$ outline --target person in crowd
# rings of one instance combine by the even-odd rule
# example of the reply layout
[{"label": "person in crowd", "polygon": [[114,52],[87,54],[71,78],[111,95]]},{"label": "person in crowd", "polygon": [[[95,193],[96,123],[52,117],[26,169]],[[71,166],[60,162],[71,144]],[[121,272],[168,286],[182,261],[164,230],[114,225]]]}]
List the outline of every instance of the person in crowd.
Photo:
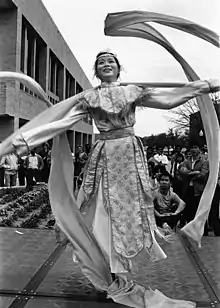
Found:
[{"label": "person in crowd", "polygon": [[2,157],[0,157],[0,187],[4,187],[5,170],[4,163],[4,156]]},{"label": "person in crowd", "polygon": [[82,176],[83,168],[86,162],[87,155],[83,151],[83,149],[81,145],[78,145],[76,148],[75,156],[74,171],[74,190],[79,189],[82,183]]},{"label": "person in crowd", "polygon": [[149,146],[148,146],[146,150],[146,158],[148,162],[149,160],[153,155],[153,148]]},{"label": "person in crowd", "polygon": [[175,228],[180,218],[180,216],[185,207],[185,202],[181,199],[180,199],[178,195],[172,191],[171,190],[171,178],[170,174],[166,171],[164,171],[164,172],[160,174],[158,180],[159,184],[159,188],[154,192],[153,196],[154,204],[154,208],[157,225],[164,228],[164,224],[168,224],[171,229]]},{"label": "person in crowd", "polygon": [[44,143],[43,148],[43,149],[39,154],[43,160],[44,165],[40,173],[41,173],[41,181],[47,183],[48,183],[49,176],[50,172],[51,162],[51,151],[48,143]]},{"label": "person in crowd", "polygon": [[208,159],[208,156],[207,145],[203,145],[205,146],[201,147],[201,153],[205,159]]},{"label": "person in crowd", "polygon": [[164,148],[158,147],[157,152],[158,153],[154,155],[154,159],[155,159],[157,163],[162,165],[167,166],[169,163],[167,155],[164,154],[163,149]]},{"label": "person in crowd", "polygon": [[210,224],[215,236],[220,236],[220,163],[219,165],[219,170],[218,179],[218,183],[217,183],[213,199],[210,212],[209,219]]},{"label": "person in crowd", "polygon": [[173,191],[180,197],[182,198],[183,196],[183,182],[182,184],[183,180],[182,177],[180,173],[179,168],[181,164],[184,160],[184,155],[180,152],[178,153],[176,153],[174,160],[171,167],[170,173],[173,179],[172,182]]},{"label": "person in crowd", "polygon": [[41,181],[40,171],[43,169],[44,165],[43,159],[42,159],[40,155],[37,154],[35,149],[36,148],[32,149],[30,153],[26,158],[24,162],[24,167],[26,168],[27,176],[27,185],[28,187],[32,187],[36,183]]},{"label": "person in crowd", "polygon": [[171,162],[174,163],[176,155],[180,155],[178,154],[182,153],[182,147],[180,145],[176,145],[173,154],[172,152]]},{"label": "person in crowd", "polygon": [[149,160],[148,165],[149,180],[151,191],[152,189],[152,192],[159,187],[158,184],[157,180],[156,179],[154,171],[155,165],[156,164],[152,161],[150,161]]},{"label": "person in crowd", "polygon": [[[209,171],[209,167],[208,160],[204,158],[204,157],[200,152],[199,146],[197,144],[193,144],[190,150],[191,152],[191,158],[184,161],[179,170],[181,175],[187,178],[188,182],[188,187],[186,195],[186,208],[184,212],[184,219],[188,222],[194,219],[204,188],[208,179]],[[207,228],[205,228],[205,236],[206,234]]]},{"label": "person in crowd", "polygon": [[91,145],[90,144],[86,144],[85,147],[85,152],[87,156],[87,159],[91,151]]},{"label": "person in crowd", "polygon": [[18,156],[13,153],[12,153],[3,157],[3,161],[2,163],[5,170],[5,186],[8,187],[16,186],[17,179],[18,165]]},{"label": "person in crowd", "polygon": [[152,192],[153,192],[159,188],[159,179],[160,175],[164,173],[165,171],[166,173],[166,167],[163,165],[157,164],[155,165],[152,161],[147,164],[151,166],[152,166],[152,176],[150,178],[150,185]]},{"label": "person in crowd", "polygon": [[21,156],[23,157],[19,157],[18,160],[18,174],[19,186],[25,186],[26,170],[24,164],[25,160],[27,156]]}]

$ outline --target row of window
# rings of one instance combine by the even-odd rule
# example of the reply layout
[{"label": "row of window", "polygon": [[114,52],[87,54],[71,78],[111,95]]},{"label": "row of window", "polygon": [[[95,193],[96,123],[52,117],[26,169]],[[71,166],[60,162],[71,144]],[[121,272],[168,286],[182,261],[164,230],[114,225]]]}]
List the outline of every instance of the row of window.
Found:
[{"label": "row of window", "polygon": [[[48,54],[47,45],[33,28],[27,20],[23,16],[22,23],[21,52],[21,71],[34,79],[41,85],[43,89],[47,92],[47,87],[51,95],[49,93],[49,99],[52,104],[56,104],[57,103],[64,98],[68,98],[83,91],[83,89],[80,85],[70,73],[59,60],[53,52],[49,48],[49,55]],[[37,96],[26,87],[21,84],[21,89],[27,93]],[[49,68],[48,81],[47,78],[47,57],[49,56]],[[90,117],[88,117],[82,121],[92,124],[92,121]]]}]

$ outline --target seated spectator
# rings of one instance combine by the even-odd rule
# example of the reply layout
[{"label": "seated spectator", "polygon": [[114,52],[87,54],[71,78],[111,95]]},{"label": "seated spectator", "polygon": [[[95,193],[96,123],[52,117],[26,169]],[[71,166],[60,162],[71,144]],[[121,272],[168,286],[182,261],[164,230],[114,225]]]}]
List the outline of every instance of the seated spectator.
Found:
[{"label": "seated spectator", "polygon": [[[36,154],[35,149],[31,149],[31,154],[27,156],[27,157],[25,160],[24,165],[27,171],[27,186],[29,187],[33,186],[36,182],[40,182],[41,181],[40,172],[42,169],[44,165],[43,161],[40,155]],[[34,180],[35,178],[35,182]]]},{"label": "seated spectator", "polygon": [[161,174],[160,175],[158,179],[159,183],[159,189],[156,190],[153,194],[154,207],[156,222],[159,227],[163,227],[167,224],[172,230],[176,227],[178,220],[179,222],[181,212],[182,212],[185,207],[185,205],[184,201],[180,199],[176,193],[172,192],[170,188],[171,186],[171,178],[170,174],[166,171]]},{"label": "seated spectator", "polygon": [[5,169],[5,186],[8,187],[16,186],[17,177],[18,165],[18,156],[13,153],[12,153],[3,157],[3,161],[2,161],[4,169]]}]

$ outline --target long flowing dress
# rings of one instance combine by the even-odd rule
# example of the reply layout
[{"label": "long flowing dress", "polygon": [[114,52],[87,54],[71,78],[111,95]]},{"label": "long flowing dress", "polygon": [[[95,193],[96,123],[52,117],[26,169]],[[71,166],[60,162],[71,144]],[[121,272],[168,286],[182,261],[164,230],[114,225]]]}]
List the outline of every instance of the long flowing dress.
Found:
[{"label": "long flowing dress", "polygon": [[[126,273],[131,267],[131,260],[144,250],[151,260],[159,260],[167,257],[157,242],[155,236],[158,232],[155,220],[147,166],[141,141],[134,135],[135,113],[137,107],[161,106],[161,102],[167,105],[177,103],[183,103],[192,98],[207,92],[208,88],[205,82],[198,81],[190,83],[182,88],[174,88],[170,90],[148,89],[132,85],[122,86],[118,83],[102,83],[99,87],[85,91],[52,107],[45,111],[3,142],[0,148],[0,154],[15,150],[19,156],[24,154],[27,150],[54,138],[52,153],[52,162],[49,183],[50,200],[52,209],[59,225],[73,244],[74,250],[84,273],[96,287],[107,291],[114,300],[133,307],[144,307],[149,300],[149,295],[144,295],[147,291],[142,287],[138,286],[131,288],[133,282],[112,281],[111,273]],[[76,202],[73,196],[73,167],[71,153],[65,132],[89,113],[92,116],[100,133],[100,139],[94,145],[87,163],[83,183]],[[176,300],[171,307],[193,307],[192,303],[181,301],[182,305],[175,306]],[[170,307],[170,299],[168,304],[162,307]],[[159,295],[152,292],[152,297]],[[164,301],[168,299],[163,296]]]},{"label": "long flowing dress", "polygon": [[[79,96],[77,105],[62,119],[30,130],[15,138],[13,142],[18,152],[23,148],[24,144],[32,147],[64,131],[76,121],[89,113],[93,118],[100,133],[100,139],[94,145],[86,167],[83,184],[79,193],[77,205],[83,212],[84,220],[91,229],[102,250],[107,256],[110,262],[111,273],[127,272],[130,268],[132,258],[138,255],[144,248],[152,260],[159,260],[167,257],[155,239],[156,226],[147,165],[142,145],[140,139],[134,135],[135,113],[136,107],[144,107],[150,103],[155,104],[160,100],[168,104],[177,101],[183,102],[204,92],[204,87],[197,88],[198,83],[192,83],[183,88],[177,88],[169,91],[165,90],[155,90],[143,89],[134,85],[122,86],[117,82],[109,84],[103,82],[100,87],[86,91]],[[63,224],[58,219],[58,223]]]}]

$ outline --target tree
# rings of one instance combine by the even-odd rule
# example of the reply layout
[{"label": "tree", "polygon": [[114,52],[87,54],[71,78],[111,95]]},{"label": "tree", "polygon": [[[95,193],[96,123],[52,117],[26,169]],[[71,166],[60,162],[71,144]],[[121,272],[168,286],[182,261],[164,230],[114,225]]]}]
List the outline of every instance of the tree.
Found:
[{"label": "tree", "polygon": [[[199,109],[196,99],[191,99],[183,105],[180,106],[169,111],[169,115],[167,116],[168,115],[164,116],[168,119],[168,121],[174,125],[174,129],[181,130],[179,131],[184,131],[189,129],[190,119],[190,115],[195,113],[200,110]],[[217,104],[220,103],[220,92],[216,92],[218,93],[211,93],[210,96],[213,102],[213,104]]]},{"label": "tree", "polygon": [[181,132],[172,128],[170,129],[169,129],[167,133],[163,133],[156,135],[146,136],[142,138],[142,139],[144,146],[147,146],[152,147],[157,146],[162,148],[167,147],[174,147],[177,145],[179,145],[183,147],[187,147],[188,141],[188,131]]}]

